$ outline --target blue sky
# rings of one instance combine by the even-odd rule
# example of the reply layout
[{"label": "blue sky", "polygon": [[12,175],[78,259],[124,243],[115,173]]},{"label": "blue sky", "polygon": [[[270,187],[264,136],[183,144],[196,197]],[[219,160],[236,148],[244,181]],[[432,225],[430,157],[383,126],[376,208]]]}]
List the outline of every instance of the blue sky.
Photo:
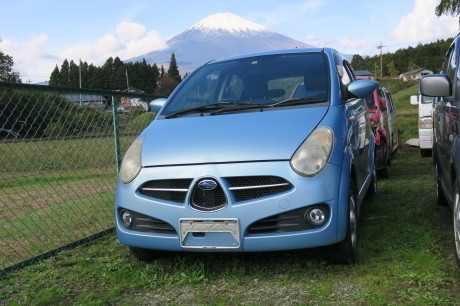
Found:
[{"label": "blue sky", "polygon": [[229,12],[265,26],[274,31],[312,45],[333,47],[346,54],[374,55],[379,51],[376,47],[382,42],[386,53],[408,46],[454,36],[459,32],[458,18],[450,16],[435,17],[434,8],[438,0],[322,0],[235,0],[229,1],[207,0],[177,0],[171,1],[145,0],[113,1],[95,0],[64,1],[52,0],[1,0],[0,36],[2,40],[0,50],[12,56],[15,62],[14,69],[20,72],[24,82],[37,82],[47,80],[55,64],[60,65],[64,59],[82,60],[101,65],[110,55],[126,59],[166,47],[167,40],[185,30],[211,14]]}]

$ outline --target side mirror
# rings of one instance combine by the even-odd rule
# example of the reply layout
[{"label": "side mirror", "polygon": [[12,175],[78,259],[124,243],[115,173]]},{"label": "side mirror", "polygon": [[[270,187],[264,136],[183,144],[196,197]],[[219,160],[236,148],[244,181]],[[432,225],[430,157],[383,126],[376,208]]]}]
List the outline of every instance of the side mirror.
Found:
[{"label": "side mirror", "polygon": [[410,104],[413,105],[418,105],[418,96],[416,95],[412,95],[410,98]]},{"label": "side mirror", "polygon": [[379,98],[380,106],[381,106],[381,110],[384,111],[387,109],[387,103],[385,98]]},{"label": "side mirror", "polygon": [[156,113],[157,114],[161,109],[165,103],[167,99],[165,98],[161,98],[154,100],[149,103],[150,110]]},{"label": "side mirror", "polygon": [[347,89],[348,93],[355,97],[360,98],[365,98],[369,96],[377,87],[378,83],[374,81],[365,79],[362,79],[351,82],[348,86]]},{"label": "side mirror", "polygon": [[451,82],[448,76],[444,74],[430,74],[432,75],[427,75],[423,77],[420,81],[420,91],[421,95],[425,96],[434,97],[448,97],[452,95],[452,89]]}]

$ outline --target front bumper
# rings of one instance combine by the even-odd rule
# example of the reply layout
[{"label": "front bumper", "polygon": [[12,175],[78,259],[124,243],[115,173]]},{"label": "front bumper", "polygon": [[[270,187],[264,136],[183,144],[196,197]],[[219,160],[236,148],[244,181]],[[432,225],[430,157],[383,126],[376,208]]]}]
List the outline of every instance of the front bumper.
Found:
[{"label": "front bumper", "polygon": [[419,129],[419,139],[420,149],[432,149],[433,145],[432,141],[433,139],[433,130],[431,129]]},{"label": "front bumper", "polygon": [[[235,163],[143,168],[137,178],[129,184],[118,183],[116,199],[116,226],[118,238],[123,244],[142,248],[175,251],[266,251],[309,248],[333,244],[344,239],[346,228],[346,214],[348,202],[348,183],[349,173],[342,173],[342,169],[333,164],[328,164],[321,173],[313,177],[301,177],[291,169],[288,161],[267,162]],[[183,203],[164,201],[140,194],[139,189],[144,183],[153,179],[169,179],[192,178],[191,187],[202,177],[212,177],[222,185],[228,200],[227,206],[217,211],[211,212],[199,211],[189,205],[192,192],[188,192]],[[266,233],[255,233],[248,231],[254,223],[268,217],[318,205],[329,208],[328,221],[321,227],[295,231]],[[291,183],[292,188],[288,191],[251,200],[235,201],[228,189],[224,178],[236,176],[274,176],[281,177]],[[181,227],[181,219],[194,220],[206,220],[210,222],[217,220],[236,220],[238,239],[233,240],[227,235],[220,233],[197,233],[184,239],[184,226]],[[122,226],[119,211],[125,209],[160,220],[175,230],[169,233],[136,231]],[[227,244],[221,241],[232,240]],[[187,243],[195,247],[186,247]]]}]

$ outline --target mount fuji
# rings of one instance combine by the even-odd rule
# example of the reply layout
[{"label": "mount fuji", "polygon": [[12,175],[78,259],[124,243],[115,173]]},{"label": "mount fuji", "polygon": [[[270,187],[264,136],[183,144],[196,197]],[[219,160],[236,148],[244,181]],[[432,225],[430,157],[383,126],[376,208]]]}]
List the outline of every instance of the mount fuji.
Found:
[{"label": "mount fuji", "polygon": [[207,17],[186,30],[167,41],[167,48],[162,50],[150,52],[131,59],[126,60],[126,62],[133,62],[142,61],[143,57],[150,64],[156,63],[160,67],[161,65],[168,66],[173,52],[175,53],[176,60],[181,73],[190,72],[201,65],[211,60],[242,54],[263,51],[282,49],[301,48],[307,48],[312,46],[272,31],[263,26],[233,14],[229,13],[218,13]]}]

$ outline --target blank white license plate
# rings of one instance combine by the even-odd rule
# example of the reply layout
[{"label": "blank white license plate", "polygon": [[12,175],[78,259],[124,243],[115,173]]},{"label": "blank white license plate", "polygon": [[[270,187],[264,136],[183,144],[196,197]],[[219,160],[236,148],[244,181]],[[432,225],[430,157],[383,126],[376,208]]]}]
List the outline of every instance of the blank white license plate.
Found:
[{"label": "blank white license plate", "polygon": [[231,249],[240,247],[240,235],[238,219],[234,218],[228,219],[211,219],[203,218],[205,219],[193,218],[182,218],[180,221],[180,232],[181,246],[184,248],[218,249]]}]

